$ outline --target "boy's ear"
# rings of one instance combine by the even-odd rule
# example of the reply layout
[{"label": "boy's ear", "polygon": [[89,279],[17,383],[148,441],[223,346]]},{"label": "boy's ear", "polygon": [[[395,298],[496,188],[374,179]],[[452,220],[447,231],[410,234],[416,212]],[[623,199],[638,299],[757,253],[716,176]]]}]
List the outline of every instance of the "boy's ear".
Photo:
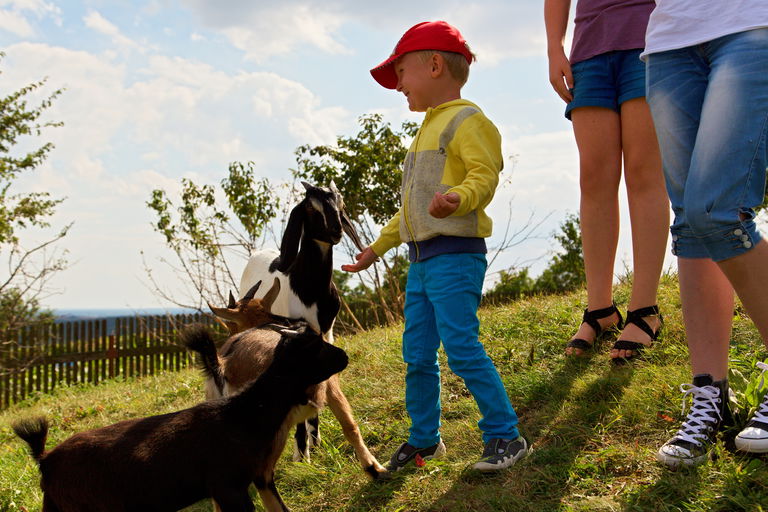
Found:
[{"label": "boy's ear", "polygon": [[430,69],[430,73],[432,78],[438,78],[443,72],[445,68],[445,61],[442,55],[436,52],[431,55],[429,62]]}]

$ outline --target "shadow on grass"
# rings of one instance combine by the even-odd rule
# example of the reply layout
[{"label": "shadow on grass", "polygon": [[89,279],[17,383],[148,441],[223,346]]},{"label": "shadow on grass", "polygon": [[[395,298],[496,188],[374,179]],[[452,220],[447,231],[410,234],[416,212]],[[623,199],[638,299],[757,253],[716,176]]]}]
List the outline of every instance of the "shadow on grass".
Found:
[{"label": "shadow on grass", "polygon": [[349,511],[372,510],[387,510],[386,506],[392,499],[395,494],[402,488],[406,481],[401,475],[396,475],[386,480],[370,481],[359,489],[357,493],[349,500],[345,509]]},{"label": "shadow on grass", "polygon": [[693,510],[692,501],[697,498],[701,487],[702,473],[706,469],[702,467],[689,468],[685,467],[674,471],[665,469],[660,478],[653,485],[641,487],[621,497],[624,511],[651,511],[658,512],[688,510]]},{"label": "shadow on grass", "polygon": [[433,503],[428,510],[457,512],[478,510],[513,511],[545,511],[561,509],[563,498],[573,491],[574,464],[584,450],[588,449],[598,434],[596,426],[601,424],[631,379],[631,371],[612,371],[609,366],[583,389],[573,390],[574,384],[578,377],[592,366],[590,359],[572,361],[568,360],[550,377],[537,383],[526,394],[529,398],[515,404],[521,419],[521,430],[531,446],[530,454],[510,470],[488,475],[467,469],[449,490]]}]

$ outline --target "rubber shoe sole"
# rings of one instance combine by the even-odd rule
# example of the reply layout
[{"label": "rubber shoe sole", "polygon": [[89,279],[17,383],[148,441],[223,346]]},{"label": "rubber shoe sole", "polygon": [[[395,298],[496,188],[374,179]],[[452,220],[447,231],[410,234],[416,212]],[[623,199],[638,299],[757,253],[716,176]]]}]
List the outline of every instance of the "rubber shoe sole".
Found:
[{"label": "rubber shoe sole", "polygon": [[768,431],[766,431],[761,428],[747,427],[738,434],[735,439],[735,444],[737,449],[743,452],[760,454],[764,453],[768,453]]},{"label": "rubber shoe sole", "polygon": [[[498,462],[492,462],[484,459],[477,462],[471,467],[482,472],[492,472],[497,471],[511,467],[519,460],[528,454],[528,448],[527,441],[521,436],[518,438],[523,446],[514,453],[507,456],[499,457]],[[492,456],[488,458],[496,458],[499,456]],[[517,443],[516,439],[512,444]]]}]

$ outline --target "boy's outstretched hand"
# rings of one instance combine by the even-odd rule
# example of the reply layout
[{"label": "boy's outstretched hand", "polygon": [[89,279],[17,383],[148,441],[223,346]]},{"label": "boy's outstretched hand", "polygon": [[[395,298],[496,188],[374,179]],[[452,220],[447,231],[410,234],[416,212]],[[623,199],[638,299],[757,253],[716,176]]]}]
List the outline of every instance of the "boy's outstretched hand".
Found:
[{"label": "boy's outstretched hand", "polygon": [[458,207],[460,203],[460,197],[457,193],[453,192],[446,194],[441,194],[440,192],[436,192],[428,208],[429,214],[436,218],[444,218],[452,214]]},{"label": "boy's outstretched hand", "polygon": [[366,247],[362,252],[357,254],[356,257],[357,263],[353,264],[341,265],[341,270],[349,272],[358,272],[366,269],[379,258],[370,247]]}]

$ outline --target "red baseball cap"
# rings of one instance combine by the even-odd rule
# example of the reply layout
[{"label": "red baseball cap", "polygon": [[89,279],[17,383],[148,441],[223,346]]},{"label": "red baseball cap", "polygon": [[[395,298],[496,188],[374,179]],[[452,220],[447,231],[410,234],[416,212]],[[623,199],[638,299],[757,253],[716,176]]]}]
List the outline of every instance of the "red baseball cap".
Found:
[{"label": "red baseball cap", "polygon": [[398,79],[393,64],[397,58],[409,52],[421,50],[433,50],[451,52],[462,54],[470,65],[474,57],[459,30],[444,21],[421,22],[410,28],[400,39],[390,57],[370,71],[374,79],[385,88],[396,89]]}]

